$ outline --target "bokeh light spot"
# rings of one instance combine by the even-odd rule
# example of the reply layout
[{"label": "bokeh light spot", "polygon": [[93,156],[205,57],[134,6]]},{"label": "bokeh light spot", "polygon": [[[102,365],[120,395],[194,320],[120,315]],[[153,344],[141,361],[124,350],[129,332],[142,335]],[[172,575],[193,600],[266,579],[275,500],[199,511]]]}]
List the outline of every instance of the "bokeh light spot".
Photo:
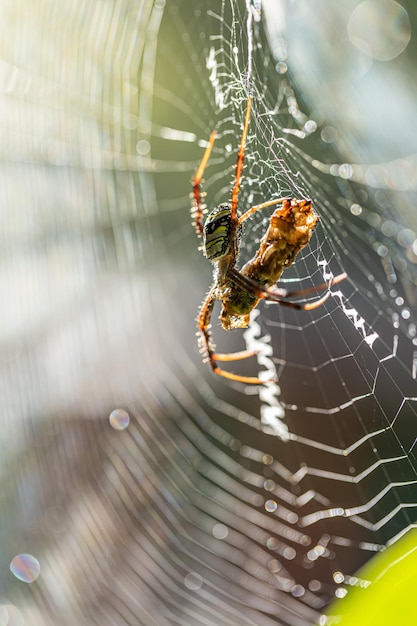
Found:
[{"label": "bokeh light spot", "polygon": [[0,605],[0,626],[24,626],[24,619],[22,614],[19,609],[15,606],[11,604]]},{"label": "bokeh light spot", "polygon": [[277,503],[273,500],[267,500],[265,504],[265,510],[268,512],[275,512],[277,509]]},{"label": "bokeh light spot", "polygon": [[219,523],[218,523],[213,526],[213,530],[212,531],[213,535],[216,539],[220,539],[222,540],[226,538],[229,532],[227,526],[223,524]]},{"label": "bokeh light spot", "polygon": [[411,28],[408,13],[400,4],[392,0],[367,0],[357,6],[350,16],[347,28],[349,38],[352,44],[368,56],[381,61],[386,61],[396,58],[407,46],[411,37]]},{"label": "bokeh light spot", "polygon": [[20,580],[27,583],[32,583],[40,576],[40,564],[36,558],[29,554],[19,554],[13,558],[10,564],[10,569],[14,576]]},{"label": "bokeh light spot", "polygon": [[185,576],[184,581],[185,586],[189,589],[195,591],[201,588],[203,583],[203,579],[199,573],[195,572],[191,572]]},{"label": "bokeh light spot", "polygon": [[130,416],[125,410],[121,409],[114,409],[109,416],[109,420],[112,427],[117,430],[123,430],[127,428],[130,422]]}]

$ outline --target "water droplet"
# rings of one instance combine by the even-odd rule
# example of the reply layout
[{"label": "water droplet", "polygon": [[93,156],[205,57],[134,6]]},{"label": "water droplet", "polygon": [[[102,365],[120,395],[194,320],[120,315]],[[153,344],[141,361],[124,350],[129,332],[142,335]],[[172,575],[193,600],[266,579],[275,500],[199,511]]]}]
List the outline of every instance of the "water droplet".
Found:
[{"label": "water droplet", "polygon": [[149,154],[150,153],[150,149],[151,147],[149,141],[142,139],[137,142],[136,147],[136,151],[139,155],[144,156]]},{"label": "water droplet", "polygon": [[296,553],[295,549],[290,547],[286,547],[283,551],[282,556],[287,559],[290,560],[294,559],[296,557]]},{"label": "water droplet", "polygon": [[286,63],[282,61],[276,64],[275,68],[277,72],[277,73],[281,74],[281,75],[286,73],[288,69],[288,67]]},{"label": "water droplet", "polygon": [[333,574],[333,580],[338,584],[342,583],[344,581],[344,577],[343,573],[339,571],[335,571]]},{"label": "water droplet", "polygon": [[190,572],[184,579],[184,583],[187,588],[191,590],[197,590],[201,588],[203,583],[203,579],[199,573],[195,572]]},{"label": "water droplet", "polygon": [[309,588],[312,592],[316,592],[320,590],[322,586],[322,583],[318,580],[314,579],[309,582]]},{"label": "water droplet", "polygon": [[337,138],[337,132],[335,128],[331,126],[325,126],[321,132],[321,136],[322,140],[326,143],[333,143]]},{"label": "water droplet", "polygon": [[[285,517],[288,523],[293,524],[297,523],[299,518],[297,514],[293,512],[288,512]],[[304,536],[302,540],[306,539],[308,539]],[[307,545],[309,544],[304,544]]]},{"label": "water droplet", "polygon": [[243,445],[242,444],[240,452],[241,456],[245,457],[246,458],[250,458],[252,450],[249,446]]},{"label": "water droplet", "polygon": [[311,549],[313,550],[309,550],[307,554],[307,559],[312,562],[317,560],[319,557],[315,549]]},{"label": "water droplet", "polygon": [[346,163],[339,165],[338,172],[340,177],[344,179],[348,179],[352,178],[353,174],[353,168],[351,164]]},{"label": "water droplet", "polygon": [[305,594],[305,590],[303,586],[298,584],[297,584],[291,589],[291,593],[295,598],[301,597]]},{"label": "water droplet", "polygon": [[398,56],[407,46],[411,37],[411,28],[408,13],[400,4],[392,0],[366,0],[355,8],[350,17],[347,28],[349,38],[352,44],[359,49],[366,55],[382,61],[388,61]]},{"label": "water droplet", "polygon": [[280,563],[277,559],[271,559],[268,564],[268,566],[269,570],[273,573],[277,573],[281,568],[282,567]]},{"label": "water droplet", "polygon": [[10,569],[14,576],[20,580],[27,583],[32,583],[39,577],[40,573],[40,564],[36,558],[29,554],[19,554],[13,558],[10,564]]},{"label": "water droplet", "polygon": [[273,500],[267,500],[265,503],[265,510],[268,512],[275,512],[277,509],[277,503]]},{"label": "water droplet", "polygon": [[394,221],[390,220],[387,220],[382,223],[381,229],[384,235],[388,237],[392,237],[396,236],[398,230],[398,226],[397,225]]},{"label": "water droplet", "polygon": [[347,589],[343,588],[337,588],[335,592],[335,596],[338,598],[342,598],[346,596],[348,592]]},{"label": "water droplet", "polygon": [[127,428],[130,422],[130,416],[125,410],[121,409],[114,409],[109,416],[109,420],[112,427],[117,430],[123,430]]},{"label": "water droplet", "polygon": [[259,494],[252,494],[249,499],[249,501],[253,506],[257,507],[262,506],[264,499],[263,501],[263,497]]},{"label": "water droplet", "polygon": [[225,539],[227,536],[229,531],[226,525],[219,523],[218,523],[213,526],[212,535],[217,539]]},{"label": "water droplet", "polygon": [[304,130],[308,133],[312,133],[316,131],[317,129],[317,123],[313,120],[308,120],[304,125]]},{"label": "water droplet", "polygon": [[137,128],[138,124],[138,117],[134,114],[130,114],[132,113],[126,115],[123,119],[123,125],[125,129],[129,130],[133,130]]},{"label": "water droplet", "polygon": [[24,619],[22,614],[16,606],[10,604],[0,605],[0,626],[24,626]]},{"label": "water droplet", "polygon": [[276,537],[269,537],[266,543],[267,548],[271,550],[275,550],[279,547],[279,543]]},{"label": "water droplet", "polygon": [[388,253],[388,247],[382,244],[378,244],[378,246],[376,250],[377,254],[382,257],[386,257]]},{"label": "water droplet", "polygon": [[359,216],[362,212],[362,208],[359,204],[355,203],[353,204],[352,204],[350,208],[350,212],[355,216]]}]

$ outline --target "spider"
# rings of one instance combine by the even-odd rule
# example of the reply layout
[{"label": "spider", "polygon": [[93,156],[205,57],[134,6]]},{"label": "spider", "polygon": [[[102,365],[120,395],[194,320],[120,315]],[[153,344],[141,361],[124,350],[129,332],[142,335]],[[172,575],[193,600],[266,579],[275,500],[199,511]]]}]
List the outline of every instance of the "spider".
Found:
[{"label": "spider", "polygon": [[[247,350],[228,354],[217,353],[210,329],[211,318],[215,301],[219,300],[222,306],[220,319],[223,329],[248,328],[250,312],[263,300],[302,310],[315,309],[324,303],[330,295],[330,287],[346,278],[345,272],[311,289],[291,292],[275,287],[284,269],[291,265],[299,251],[308,243],[319,218],[312,206],[312,201],[286,198],[272,199],[252,207],[241,215],[238,211],[238,198],[241,185],[246,140],[249,126],[252,97],[249,95],[238,154],[231,203],[221,204],[210,212],[203,226],[203,213],[201,183],[216,137],[216,131],[212,132],[207,146],[193,180],[193,221],[198,235],[203,238],[203,253],[214,265],[213,283],[201,306],[197,320],[200,351],[208,361],[214,373],[231,380],[249,384],[263,384],[268,381],[255,377],[239,375],[223,369],[218,365],[218,361],[227,362],[241,360],[253,356],[258,352]],[[241,240],[243,222],[256,212],[280,204],[271,215],[268,228],[254,257],[239,271],[236,266]],[[312,302],[303,303],[287,300],[321,290],[327,290],[323,296]]]}]

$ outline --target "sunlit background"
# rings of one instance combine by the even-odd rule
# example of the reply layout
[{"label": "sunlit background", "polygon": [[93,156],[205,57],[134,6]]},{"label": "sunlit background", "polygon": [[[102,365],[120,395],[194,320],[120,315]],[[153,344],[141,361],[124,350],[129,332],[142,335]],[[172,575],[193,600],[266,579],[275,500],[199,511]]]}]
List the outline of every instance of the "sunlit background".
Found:
[{"label": "sunlit background", "polygon": [[[366,594],[373,582],[357,574],[358,569],[409,532],[417,520],[416,415],[417,176],[415,3],[390,0],[266,2],[259,0],[90,0],[19,2],[0,0],[1,220],[0,276],[1,418],[0,626],[90,625],[193,626],[325,626],[340,618],[325,616],[328,605],[358,587]],[[213,129],[219,134],[202,183],[208,208],[229,200],[248,92],[254,97],[246,151],[240,209],[281,196],[312,199],[321,221],[309,245],[283,277],[282,287],[307,290],[346,270],[348,279],[332,288],[327,304],[309,313],[261,303],[248,331],[221,332],[217,306],[212,320],[214,337],[222,353],[256,345],[258,356],[228,365],[231,370],[254,377],[266,369],[278,383],[248,387],[216,377],[198,352],[195,317],[213,278],[190,219],[191,181]],[[243,233],[241,263],[252,257],[268,224],[269,212],[255,216]]]}]

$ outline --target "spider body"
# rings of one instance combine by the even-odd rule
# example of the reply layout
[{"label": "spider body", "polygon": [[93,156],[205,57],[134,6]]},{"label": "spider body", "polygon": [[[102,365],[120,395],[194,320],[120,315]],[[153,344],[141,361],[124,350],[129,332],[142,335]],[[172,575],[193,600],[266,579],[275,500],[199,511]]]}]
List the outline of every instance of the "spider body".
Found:
[{"label": "spider body", "polygon": [[[193,181],[194,204],[193,209],[194,224],[198,235],[203,237],[205,255],[214,265],[213,283],[200,309],[198,320],[200,350],[207,359],[214,373],[232,380],[252,384],[261,384],[267,381],[254,377],[243,376],[224,370],[217,365],[218,361],[236,361],[255,355],[255,351],[245,351],[227,354],[216,353],[210,330],[210,322],[215,301],[219,300],[222,306],[220,317],[222,327],[227,330],[248,327],[251,312],[262,299],[297,309],[309,310],[320,306],[329,297],[331,285],[343,280],[347,275],[341,274],[330,281],[311,289],[290,293],[275,286],[285,268],[290,266],[301,249],[308,244],[318,219],[310,200],[300,200],[285,198],[273,199],[252,207],[240,216],[238,212],[238,197],[243,168],[244,152],[250,117],[251,99],[249,95],[237,159],[234,185],[232,191],[231,204],[222,204],[209,214],[203,226],[203,208],[201,202],[202,196],[200,187],[203,174],[211,153],[217,133],[212,131],[209,142]],[[276,205],[282,205],[274,210],[267,229],[253,258],[239,271],[236,267],[240,247],[243,222],[255,212]],[[312,302],[303,303],[290,301],[288,297],[297,297],[323,289],[327,290],[324,296]]]},{"label": "spider body", "polygon": [[227,204],[222,204],[209,214],[205,222],[203,232],[203,236],[205,256],[211,261],[215,261],[226,258],[233,262],[237,256],[240,242],[241,232],[242,229],[240,225],[236,228],[231,218],[231,205]]},{"label": "spider body", "polygon": [[[262,288],[272,288],[280,278],[284,270],[290,266],[301,249],[308,244],[318,220],[318,216],[314,210],[310,200],[298,200],[283,199],[281,207],[275,210],[271,217],[268,228],[262,239],[254,257],[243,266],[239,273]],[[249,288],[248,282],[242,281],[242,286],[238,286],[239,276],[231,280],[221,294],[222,308],[220,316],[222,327],[227,330],[231,330],[235,328],[247,328],[250,320],[250,313],[264,297],[264,292],[259,293]],[[276,290],[276,296],[285,294]]]}]

